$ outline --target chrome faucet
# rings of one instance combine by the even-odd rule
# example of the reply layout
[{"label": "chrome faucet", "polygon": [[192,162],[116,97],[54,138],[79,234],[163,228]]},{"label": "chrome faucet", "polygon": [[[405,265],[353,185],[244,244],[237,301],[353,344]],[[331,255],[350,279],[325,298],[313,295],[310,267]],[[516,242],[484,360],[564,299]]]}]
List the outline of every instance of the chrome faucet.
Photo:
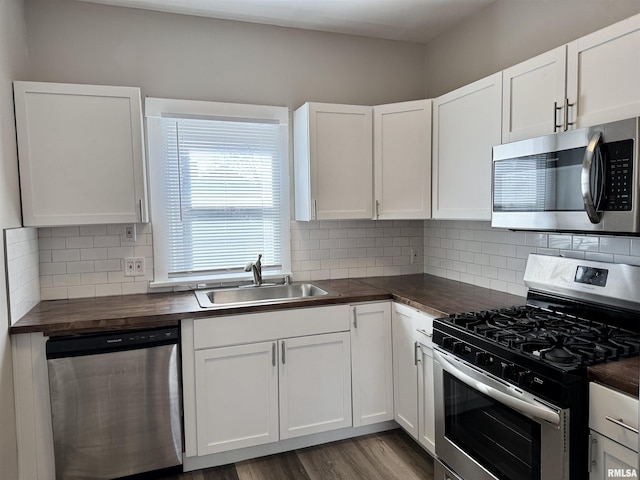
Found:
[{"label": "chrome faucet", "polygon": [[262,281],[261,260],[262,254],[259,254],[256,263],[251,262],[247,263],[244,269],[247,272],[251,271],[253,275],[254,286],[259,286],[264,282]]}]

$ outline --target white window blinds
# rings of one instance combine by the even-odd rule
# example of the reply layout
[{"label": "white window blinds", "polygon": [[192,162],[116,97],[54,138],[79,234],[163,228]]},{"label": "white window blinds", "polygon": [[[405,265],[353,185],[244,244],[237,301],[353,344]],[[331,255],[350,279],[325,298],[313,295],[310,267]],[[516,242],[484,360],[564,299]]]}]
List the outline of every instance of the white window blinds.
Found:
[{"label": "white window blinds", "polygon": [[[162,201],[155,202],[152,187],[152,213],[154,233],[154,262],[157,271],[155,281],[208,277],[214,280],[249,275],[242,270],[246,263],[257,259],[258,254],[262,254],[263,273],[288,273],[289,266],[288,205],[288,175],[283,175],[287,168],[288,125],[277,118],[254,118],[228,115],[229,104],[211,104],[224,106],[218,115],[208,116],[165,113],[149,121],[150,170],[162,170],[160,182],[152,172],[152,185],[161,190]],[[167,260],[158,269],[155,259],[157,250]],[[162,235],[159,249],[155,248],[157,235]],[[153,141],[156,155],[151,155]]]}]

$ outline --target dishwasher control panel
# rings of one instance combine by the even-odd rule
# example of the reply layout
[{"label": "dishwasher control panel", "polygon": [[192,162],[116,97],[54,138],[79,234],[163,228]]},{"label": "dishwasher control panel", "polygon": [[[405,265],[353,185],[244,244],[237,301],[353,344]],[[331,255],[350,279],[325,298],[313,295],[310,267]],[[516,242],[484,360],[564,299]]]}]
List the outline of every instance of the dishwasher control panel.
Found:
[{"label": "dishwasher control panel", "polygon": [[153,329],[122,331],[93,334],[82,334],[69,336],[53,337],[48,340],[46,350],[48,359],[101,353],[165,345],[179,342],[179,327],[165,327]]}]

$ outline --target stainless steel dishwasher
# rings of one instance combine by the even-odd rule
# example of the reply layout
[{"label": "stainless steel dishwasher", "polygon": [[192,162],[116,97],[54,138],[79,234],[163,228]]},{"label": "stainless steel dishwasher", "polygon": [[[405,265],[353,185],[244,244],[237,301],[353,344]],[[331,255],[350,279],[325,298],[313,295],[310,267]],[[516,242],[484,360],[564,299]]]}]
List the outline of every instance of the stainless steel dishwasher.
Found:
[{"label": "stainless steel dishwasher", "polygon": [[53,338],[47,341],[47,359],[49,374],[56,474],[56,480],[111,479],[175,466],[182,464],[182,445],[179,366],[178,359],[179,328],[172,327],[140,331],[126,331],[104,334],[92,334]]}]

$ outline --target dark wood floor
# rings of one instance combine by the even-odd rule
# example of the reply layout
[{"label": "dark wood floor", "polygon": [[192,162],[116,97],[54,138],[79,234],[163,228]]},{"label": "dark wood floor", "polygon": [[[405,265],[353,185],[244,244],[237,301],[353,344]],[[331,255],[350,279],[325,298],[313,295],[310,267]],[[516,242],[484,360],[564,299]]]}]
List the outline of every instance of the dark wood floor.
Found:
[{"label": "dark wood floor", "polygon": [[161,477],[161,480],[322,480],[433,480],[433,459],[423,450],[402,430],[394,430],[360,437],[242,462],[230,465],[176,475]]}]

